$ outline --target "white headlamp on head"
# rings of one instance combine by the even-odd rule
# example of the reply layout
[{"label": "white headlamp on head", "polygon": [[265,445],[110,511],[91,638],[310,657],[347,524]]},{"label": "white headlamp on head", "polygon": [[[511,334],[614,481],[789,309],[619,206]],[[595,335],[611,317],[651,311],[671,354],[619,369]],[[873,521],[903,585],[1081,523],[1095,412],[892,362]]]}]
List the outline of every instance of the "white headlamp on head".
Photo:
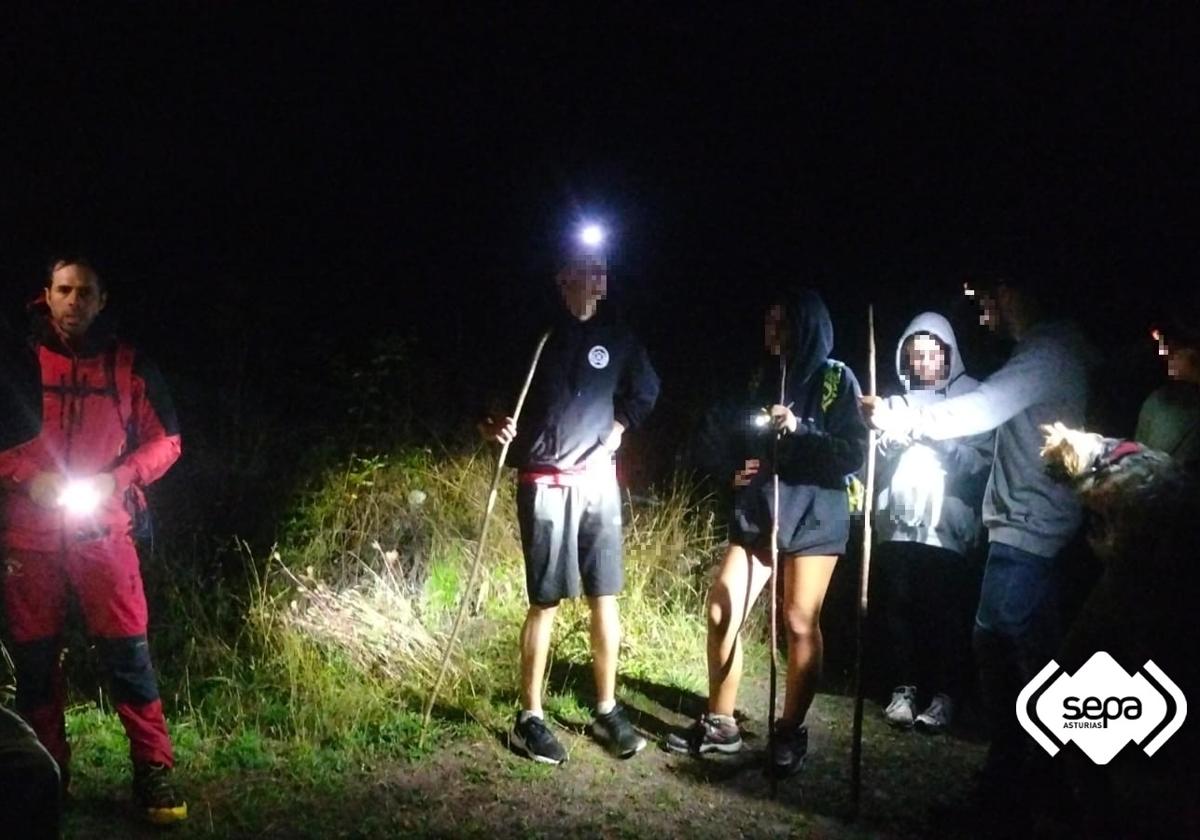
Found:
[{"label": "white headlamp on head", "polygon": [[584,224],[580,229],[578,236],[579,243],[586,248],[594,250],[599,249],[603,244],[606,238],[606,234],[602,226],[597,223],[592,222]]},{"label": "white headlamp on head", "polygon": [[101,500],[100,493],[91,479],[72,479],[66,483],[60,492],[57,503],[69,514],[76,516],[84,516],[92,514],[99,507]]}]

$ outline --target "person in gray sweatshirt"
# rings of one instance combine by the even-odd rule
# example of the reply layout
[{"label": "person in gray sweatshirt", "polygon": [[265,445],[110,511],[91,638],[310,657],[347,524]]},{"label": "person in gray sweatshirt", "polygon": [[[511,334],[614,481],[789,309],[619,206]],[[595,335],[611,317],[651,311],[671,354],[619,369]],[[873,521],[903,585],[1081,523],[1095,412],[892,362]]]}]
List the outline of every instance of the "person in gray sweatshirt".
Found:
[{"label": "person in gray sweatshirt", "polygon": [[[879,441],[881,468],[874,524],[878,540],[876,575],[892,663],[898,681],[884,714],[890,725],[937,734],[950,725],[956,702],[961,699],[970,669],[970,630],[977,599],[977,563],[970,553],[981,537],[980,506],[992,459],[994,436],[991,431],[956,439],[919,441],[899,440],[885,434]],[[897,344],[895,365],[905,392],[884,401],[897,410],[935,405],[976,390],[980,382],[967,375],[951,324],[941,314],[925,312],[912,319]],[[918,714],[918,688],[923,686],[928,705]]]},{"label": "person in gray sweatshirt", "polygon": [[1016,695],[1054,655],[1059,637],[1057,557],[1079,528],[1082,508],[1072,489],[1048,476],[1039,452],[1044,440],[1042,425],[1059,421],[1073,428],[1083,427],[1087,398],[1087,374],[1093,352],[1075,325],[1051,317],[1043,287],[1019,278],[997,276],[985,288],[965,289],[980,303],[981,323],[995,331],[1002,330],[1017,342],[1006,364],[972,392],[930,405],[896,407],[868,397],[863,400],[864,417],[875,427],[892,437],[929,441],[946,440],[996,430],[995,456],[985,493],[982,513],[990,544],[972,636],[982,692],[991,733],[982,793],[1012,791],[1024,765],[1026,740],[1014,712]]}]

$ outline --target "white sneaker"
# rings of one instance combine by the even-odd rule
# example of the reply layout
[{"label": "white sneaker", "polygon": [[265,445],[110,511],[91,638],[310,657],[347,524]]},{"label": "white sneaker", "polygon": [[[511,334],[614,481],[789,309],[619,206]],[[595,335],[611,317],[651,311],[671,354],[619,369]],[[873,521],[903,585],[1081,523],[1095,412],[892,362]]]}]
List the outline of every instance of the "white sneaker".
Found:
[{"label": "white sneaker", "polygon": [[913,726],[916,712],[916,686],[898,686],[893,689],[891,700],[884,712],[885,717],[889,724],[897,727],[908,728]]},{"label": "white sneaker", "polygon": [[926,733],[935,734],[942,732],[948,728],[953,717],[954,701],[947,695],[939,693],[932,700],[928,708],[915,718],[915,724],[916,728]]}]

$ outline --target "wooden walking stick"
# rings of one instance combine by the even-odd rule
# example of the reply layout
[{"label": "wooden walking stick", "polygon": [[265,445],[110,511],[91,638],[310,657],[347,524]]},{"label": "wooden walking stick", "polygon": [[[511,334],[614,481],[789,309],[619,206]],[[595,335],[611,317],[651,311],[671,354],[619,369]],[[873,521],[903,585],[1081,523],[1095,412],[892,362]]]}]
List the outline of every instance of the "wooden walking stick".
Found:
[{"label": "wooden walking stick", "polygon": [[[862,673],[869,602],[869,584],[872,538],[872,525],[871,518],[874,502],[874,490],[876,451],[876,432],[870,428],[868,438],[866,484],[863,506],[864,510],[862,556],[859,574],[859,595],[856,622],[856,649],[854,679],[854,692],[855,700],[853,722],[851,762],[851,800],[854,817],[858,814],[861,790],[862,732],[864,693]],[[874,397],[876,392],[876,359],[873,305],[869,305],[868,312],[869,379],[868,384],[868,395]]]},{"label": "wooden walking stick", "polygon": [[[439,690],[447,672],[452,653],[463,621],[471,601],[470,595],[474,587],[484,554],[488,529],[497,498],[498,490],[511,440],[501,446],[494,475],[486,502],[477,546],[469,574],[467,584],[461,595],[459,608],[444,650],[435,681],[424,706],[419,744],[423,746],[425,736]],[[542,352],[550,334],[549,330],[541,336],[537,345],[511,417],[515,425],[518,421]]]},{"label": "wooden walking stick", "polygon": [[[776,429],[772,455],[772,496],[770,542],[770,601],[769,612],[770,634],[769,708],[768,715],[768,755],[771,795],[774,799],[777,793],[778,777],[773,764],[775,752],[778,660],[777,606],[778,588],[777,582],[778,566],[780,483],[778,462],[780,445],[781,431]],[[780,352],[780,382],[779,405],[786,405],[786,357]]]}]

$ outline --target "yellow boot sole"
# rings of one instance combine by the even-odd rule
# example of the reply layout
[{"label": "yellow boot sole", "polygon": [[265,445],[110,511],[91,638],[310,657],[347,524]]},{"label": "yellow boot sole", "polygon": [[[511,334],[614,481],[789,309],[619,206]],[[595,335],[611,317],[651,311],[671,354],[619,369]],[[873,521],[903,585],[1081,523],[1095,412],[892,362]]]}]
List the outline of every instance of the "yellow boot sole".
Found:
[{"label": "yellow boot sole", "polygon": [[187,803],[181,805],[169,808],[148,808],[144,811],[147,821],[155,825],[168,825],[184,821],[188,818]]}]

